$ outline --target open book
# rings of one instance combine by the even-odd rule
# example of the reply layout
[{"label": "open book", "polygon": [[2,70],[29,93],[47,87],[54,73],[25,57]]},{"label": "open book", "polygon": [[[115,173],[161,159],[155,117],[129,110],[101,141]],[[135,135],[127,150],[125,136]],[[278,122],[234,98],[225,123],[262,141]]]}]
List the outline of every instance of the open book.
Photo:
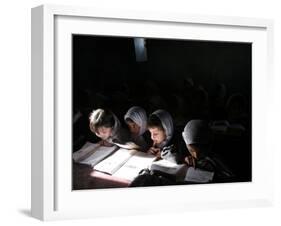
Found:
[{"label": "open book", "polygon": [[211,182],[212,181],[214,176],[214,172],[211,172],[196,168],[196,169],[193,167],[189,167],[188,169],[184,180],[188,182],[203,183]]},{"label": "open book", "polygon": [[163,159],[152,163],[150,167],[150,170],[157,171],[165,174],[169,176],[177,181],[183,181],[184,178],[186,174],[187,168],[188,168],[186,164],[177,164],[173,162]]},{"label": "open book", "polygon": [[113,153],[119,148],[116,146],[109,147],[101,146],[98,144],[94,143],[86,142],[84,146],[79,150],[73,153],[73,160],[78,163],[85,164],[89,165],[93,167],[94,166],[106,158]]},{"label": "open book", "polygon": [[98,164],[93,167],[96,170],[102,172],[124,179],[131,181],[137,176],[142,169],[148,168],[155,159],[156,157],[152,155],[145,153],[132,149],[128,149],[120,148],[110,156]]},{"label": "open book", "polygon": [[211,172],[196,168],[196,169],[193,167],[189,167],[185,164],[178,164],[171,162],[168,161],[164,159],[152,163],[150,167],[151,170],[158,171],[167,175],[179,182],[183,182],[184,181],[188,182],[201,183],[207,183],[212,181],[214,176],[214,172]]},{"label": "open book", "polygon": [[154,155],[149,154],[142,152],[138,151],[120,168],[112,175],[121,178],[128,179],[126,180],[132,181],[139,173],[142,169],[149,168],[149,166],[153,163],[156,158]]},{"label": "open book", "polygon": [[73,154],[73,160],[76,162],[89,165],[93,167],[93,169],[119,178],[124,179],[131,181],[138,176],[141,170],[147,168],[155,171],[159,171],[169,176],[177,181],[184,181],[191,182],[204,183],[212,181],[214,173],[198,169],[194,169],[193,167],[189,167],[185,164],[177,164],[164,159],[155,161],[156,157],[153,155],[135,150],[136,149],[129,149],[121,148],[115,145],[111,147],[100,146],[99,144],[95,144],[87,142],[81,149]]},{"label": "open book", "polygon": [[[93,169],[113,176],[131,181],[138,176],[139,172],[143,169],[148,168],[156,158],[155,156],[147,153],[142,152],[132,149],[132,145],[127,146],[123,145],[122,147],[115,145],[111,147],[100,146],[99,144],[92,143],[86,142],[84,146],[79,150],[73,153],[73,160],[78,163],[90,165]],[[129,147],[129,149],[125,148]]]}]

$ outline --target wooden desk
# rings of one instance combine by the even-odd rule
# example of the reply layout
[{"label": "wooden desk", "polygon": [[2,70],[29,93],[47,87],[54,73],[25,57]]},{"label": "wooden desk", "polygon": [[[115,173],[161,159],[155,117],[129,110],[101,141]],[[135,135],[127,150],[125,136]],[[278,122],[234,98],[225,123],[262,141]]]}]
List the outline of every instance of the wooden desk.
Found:
[{"label": "wooden desk", "polygon": [[73,165],[72,180],[73,178],[72,188],[73,190],[88,189],[109,188],[117,188],[128,187],[130,183],[130,181],[114,177],[110,175],[93,170],[90,166],[82,164],[74,163],[73,161]]}]

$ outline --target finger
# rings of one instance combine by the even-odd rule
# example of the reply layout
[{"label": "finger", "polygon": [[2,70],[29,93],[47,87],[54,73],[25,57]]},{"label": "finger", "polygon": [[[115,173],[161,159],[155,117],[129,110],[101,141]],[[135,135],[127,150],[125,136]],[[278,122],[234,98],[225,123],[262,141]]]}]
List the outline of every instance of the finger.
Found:
[{"label": "finger", "polygon": [[151,148],[149,149],[151,153],[154,153],[154,148]]},{"label": "finger", "polygon": [[187,164],[189,165],[189,161],[188,157],[184,157],[186,158],[184,159]]},{"label": "finger", "polygon": [[159,150],[156,154],[157,157],[160,158],[161,158],[161,154]]},{"label": "finger", "polygon": [[195,158],[192,158],[193,163],[193,167],[196,168],[196,163]]},{"label": "finger", "polygon": [[155,149],[154,152],[155,155],[160,156],[160,151],[157,149]]},{"label": "finger", "polygon": [[151,148],[155,153],[160,152],[160,148],[152,148],[154,147]]}]

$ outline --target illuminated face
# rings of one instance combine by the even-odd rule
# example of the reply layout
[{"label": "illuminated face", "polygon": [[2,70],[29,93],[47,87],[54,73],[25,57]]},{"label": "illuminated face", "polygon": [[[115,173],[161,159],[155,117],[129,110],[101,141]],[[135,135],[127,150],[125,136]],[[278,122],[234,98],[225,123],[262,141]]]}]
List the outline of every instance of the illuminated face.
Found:
[{"label": "illuminated face", "polygon": [[134,136],[138,136],[140,131],[140,126],[134,122],[129,121],[127,122],[126,122],[130,131]]},{"label": "illuminated face", "polygon": [[152,139],[154,144],[159,144],[163,142],[166,138],[166,134],[165,131],[157,127],[152,127],[148,129],[150,130],[149,131],[151,135],[151,139]]},{"label": "illuminated face", "polygon": [[109,138],[111,136],[112,132],[112,128],[108,127],[106,127],[102,126],[102,127],[97,128],[96,135],[97,136],[103,140],[105,140]]}]

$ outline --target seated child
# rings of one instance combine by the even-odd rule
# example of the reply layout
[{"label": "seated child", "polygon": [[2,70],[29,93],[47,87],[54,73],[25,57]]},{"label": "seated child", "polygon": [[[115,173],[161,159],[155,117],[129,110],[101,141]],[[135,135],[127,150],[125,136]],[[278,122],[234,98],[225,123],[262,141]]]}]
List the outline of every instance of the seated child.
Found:
[{"label": "seated child", "polygon": [[174,132],[173,121],[171,115],[166,111],[161,109],[154,112],[149,116],[148,123],[148,129],[151,134],[151,138],[153,142],[153,144],[148,151],[150,153],[160,158],[162,158],[175,162],[175,155],[173,154],[174,150],[174,146],[172,143],[173,134]]},{"label": "seated child", "polygon": [[210,171],[214,171],[214,163],[212,163],[212,160],[208,157],[210,144],[210,136],[208,124],[205,121],[201,120],[190,120],[186,125],[182,134],[184,141],[189,153],[186,153],[186,156],[184,160],[189,166],[197,167],[203,169]]},{"label": "seated child", "polygon": [[[218,154],[211,150],[211,135],[209,127],[206,121],[200,120],[191,120],[186,125],[182,134],[185,144],[189,152],[185,154],[185,161],[188,165],[199,168],[205,170],[215,172],[214,180],[219,182],[228,181],[232,181],[235,176],[232,171],[224,162],[222,158]],[[186,155],[189,153],[189,156]]]},{"label": "seated child", "polygon": [[101,138],[100,144],[104,146],[111,146],[116,143],[122,144],[128,141],[129,140],[129,136],[126,132],[121,126],[120,122],[116,116],[111,111],[104,109],[97,109],[92,111],[90,115],[89,120],[90,124],[89,125],[90,129],[94,134],[100,138]]},{"label": "seated child", "polygon": [[141,150],[146,151],[148,147],[148,145],[143,135],[147,130],[147,116],[145,111],[143,108],[136,106],[132,107],[127,111],[127,112],[124,117],[124,119],[130,131],[132,139],[132,143],[133,142],[139,146]]}]

